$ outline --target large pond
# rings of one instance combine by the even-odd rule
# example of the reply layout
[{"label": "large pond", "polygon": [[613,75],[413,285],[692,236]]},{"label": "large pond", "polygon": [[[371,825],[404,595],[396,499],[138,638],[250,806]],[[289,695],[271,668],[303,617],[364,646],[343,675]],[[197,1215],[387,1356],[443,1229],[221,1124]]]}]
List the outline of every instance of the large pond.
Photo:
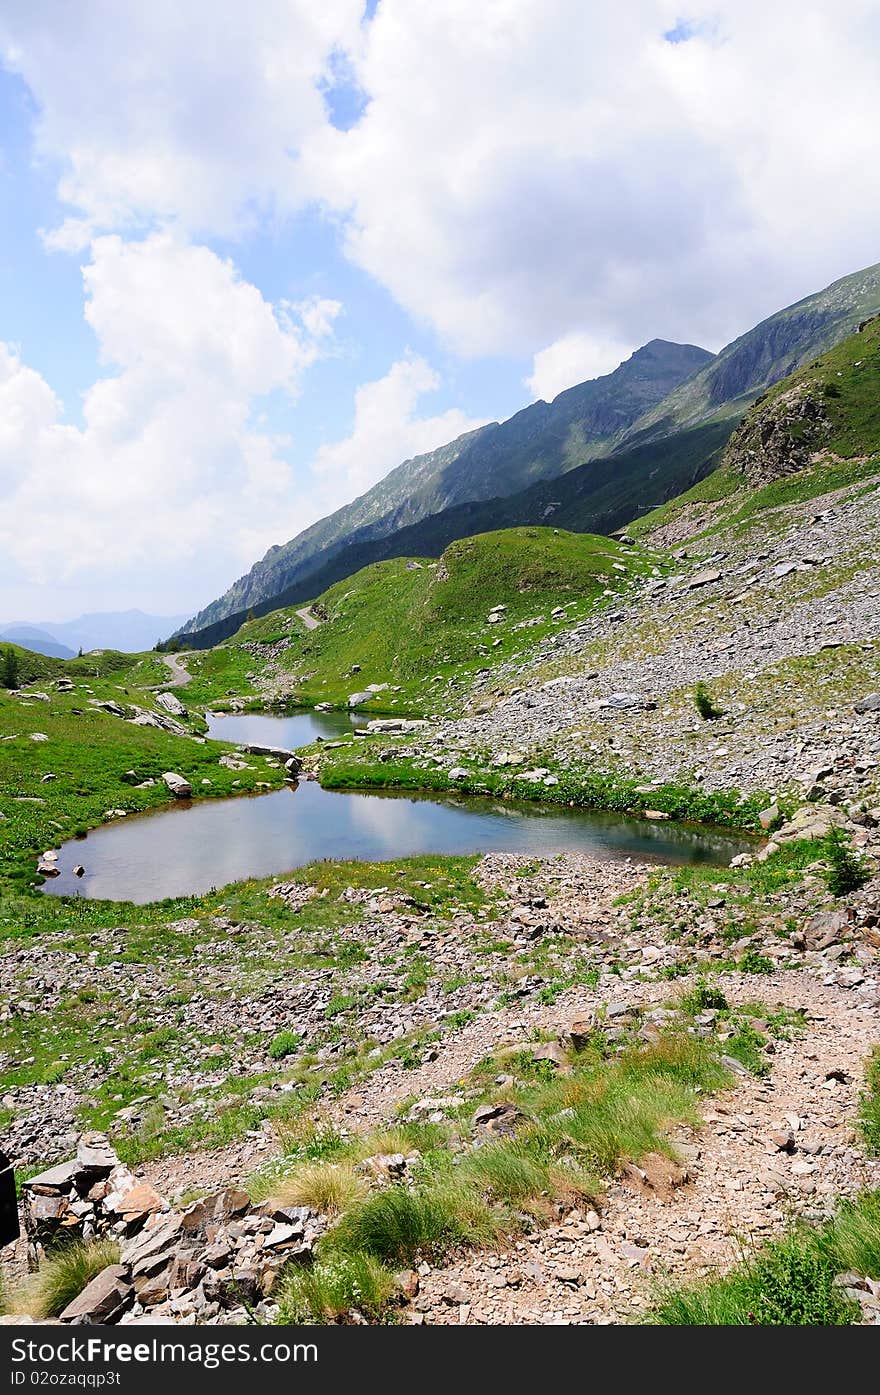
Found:
[{"label": "large pond", "polygon": [[[62,846],[58,858],[59,876],[44,885],[45,892],[140,902],[205,891],[239,879],[276,875],[318,859],[385,860],[423,853],[462,854],[503,851],[539,855],[578,850],[613,859],[628,856],[677,864],[704,863],[722,865],[755,842],[708,828],[566,809],[555,806],[464,796],[372,794],[323,790],[317,782],[304,782],[264,795],[176,803],[166,809],[110,823]],[[86,873],[78,879],[71,870],[80,863]]]},{"label": "large pond", "polygon": [[309,744],[319,739],[331,740],[350,735],[356,726],[363,726],[369,718],[345,711],[319,712],[307,709],[296,709],[280,715],[260,713],[220,714],[208,713],[208,737],[238,744],[257,744],[272,745],[289,750]]}]

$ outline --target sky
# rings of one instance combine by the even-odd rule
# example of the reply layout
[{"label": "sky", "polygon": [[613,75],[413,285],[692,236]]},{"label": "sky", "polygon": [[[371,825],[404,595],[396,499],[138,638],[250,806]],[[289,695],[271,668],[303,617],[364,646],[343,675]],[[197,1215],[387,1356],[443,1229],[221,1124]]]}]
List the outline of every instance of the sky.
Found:
[{"label": "sky", "polygon": [[880,257],[880,0],[631,0],[615,6],[580,0],[222,0],[5,0],[0,9],[0,620],[58,620],[109,608],[192,614],[221,593],[266,550],[367,489],[402,460],[615,366],[653,336],[718,348],[773,311]]}]

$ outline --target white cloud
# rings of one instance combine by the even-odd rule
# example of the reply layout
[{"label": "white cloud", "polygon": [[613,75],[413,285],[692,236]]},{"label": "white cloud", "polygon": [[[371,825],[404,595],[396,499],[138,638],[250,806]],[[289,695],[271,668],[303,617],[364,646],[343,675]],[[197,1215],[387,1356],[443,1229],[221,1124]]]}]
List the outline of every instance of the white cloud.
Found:
[{"label": "white cloud", "polygon": [[289,443],[256,428],[252,415],[255,405],[271,391],[295,395],[304,370],[328,349],[336,302],[310,302],[298,319],[293,306],[277,311],[226,260],[163,233],[127,244],[114,235],[96,240],[84,277],[87,293],[86,314],[110,370],[85,393],[82,428],[64,423],[62,407],[47,383],[4,344],[0,350],[0,579],[8,583],[104,585],[106,599],[130,586],[164,596],[174,610],[193,588],[193,569],[200,567],[198,589],[210,595],[253,560],[252,539],[265,528],[276,538],[296,529],[293,482],[284,455]]},{"label": "white cloud", "polygon": [[[340,216],[349,255],[463,353],[528,353],[577,332],[631,345],[656,336],[702,342],[714,348],[777,306],[877,257],[880,180],[875,144],[880,115],[880,15],[876,0],[775,0],[692,0],[683,15],[677,0],[636,0],[610,7],[569,0],[436,0],[384,0],[366,25],[363,0],[189,0],[133,5],[104,0],[9,0],[0,16],[0,50],[37,99],[37,152],[61,166],[60,192],[72,213],[54,233],[55,245],[77,247],[99,230],[123,230],[173,222],[192,234],[227,235],[319,200]],[[321,91],[340,76],[358,82],[369,100],[362,118],[347,132],[331,126]]]},{"label": "white cloud", "polygon": [[8,67],[24,76],[39,106],[36,134],[39,155],[63,163],[59,196],[76,211],[54,235],[54,245],[75,249],[86,245],[96,230],[117,229],[146,220],[176,221],[192,232],[230,233],[250,223],[259,212],[288,211],[301,203],[296,163],[299,146],[327,117],[318,84],[339,47],[358,50],[363,0],[261,0],[256,4],[235,0],[157,0],[134,4],[111,0],[10,0],[0,15],[0,53]]},{"label": "white cloud", "polygon": [[627,346],[619,342],[597,340],[593,336],[574,330],[535,354],[532,374],[524,381],[535,396],[549,402],[559,393],[570,386],[610,373],[639,346]]},{"label": "white cloud", "polygon": [[[678,0],[630,0],[626,5],[602,6],[570,0],[435,0],[431,5],[383,0],[355,68],[370,101],[362,121],[348,132],[317,127],[303,157],[316,191],[348,218],[348,254],[380,280],[411,313],[431,323],[462,353],[526,352],[577,331],[637,344],[655,336],[702,342],[713,348],[781,305],[877,258],[880,174],[875,147],[880,118],[880,13],[875,0],[835,5],[823,0],[693,0],[682,29]],[[663,38],[678,25],[682,43]]]},{"label": "white cloud", "polygon": [[429,451],[482,424],[483,420],[471,419],[458,409],[450,409],[433,416],[419,416],[416,409],[423,395],[437,390],[441,385],[439,376],[422,357],[408,355],[394,363],[383,378],[359,386],[355,395],[355,417],[352,432],[347,438],[321,447],[312,464],[317,493],[323,509],[330,510],[363,493],[403,460]]}]

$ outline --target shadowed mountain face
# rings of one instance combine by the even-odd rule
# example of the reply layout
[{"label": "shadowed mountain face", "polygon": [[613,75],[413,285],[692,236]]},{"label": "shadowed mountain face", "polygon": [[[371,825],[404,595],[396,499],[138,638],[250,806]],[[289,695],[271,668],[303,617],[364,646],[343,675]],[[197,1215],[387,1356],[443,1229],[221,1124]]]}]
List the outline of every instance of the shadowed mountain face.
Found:
[{"label": "shadowed mountain face", "polygon": [[381,537],[349,542],[336,551],[324,564],[275,595],[180,637],[185,647],[208,648],[233,635],[249,616],[260,617],[278,608],[313,600],[328,588],[370,564],[404,557],[439,557],[452,541],[496,529],[547,524],[569,531],[607,534],[690,488],[716,466],[735,422],[733,418],[678,433],[664,440],[590,462],[553,479],[542,480],[510,496],[461,503]]},{"label": "shadowed mountain face", "polygon": [[691,486],[715,468],[724,441],[759,393],[851,334],[859,322],[880,310],[880,264],[849,276],[762,321],[715,356],[693,346],[652,340],[611,374],[564,391],[551,403],[537,402],[503,423],[485,426],[437,450],[404,463],[362,497],[268,554],[218,599],[185,626],[186,642],[202,646],[232,634],[248,613],[264,614],[278,605],[310,599],[337,580],[371,561],[406,555],[437,555],[453,538],[489,528],[549,521],[577,530],[611,531]]},{"label": "shadowed mountain face", "polygon": [[334,553],[347,544],[380,538],[463,501],[509,495],[542,478],[553,478],[593,457],[610,453],[615,443],[649,408],[662,401],[672,389],[713,358],[699,347],[653,340],[610,374],[568,389],[549,403],[538,401],[506,421],[479,428],[438,449],[403,463],[363,496],[308,529],[287,544],[273,548],[219,600],[206,607],[185,629],[196,630],[237,611],[250,609],[323,567]]}]

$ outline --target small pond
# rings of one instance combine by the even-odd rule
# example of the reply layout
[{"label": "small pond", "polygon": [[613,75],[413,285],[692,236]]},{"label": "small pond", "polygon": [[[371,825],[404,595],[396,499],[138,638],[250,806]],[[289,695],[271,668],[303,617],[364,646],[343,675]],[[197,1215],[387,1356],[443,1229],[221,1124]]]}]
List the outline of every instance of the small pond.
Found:
[{"label": "small pond", "polygon": [[[543,855],[575,850],[609,858],[632,857],[674,864],[705,863],[725,866],[736,853],[755,846],[754,840],[701,826],[644,820],[544,804],[459,795],[421,795],[323,790],[317,782],[306,781],[268,794],[211,800],[180,801],[154,812],[115,821],[63,845],[58,858],[59,876],[44,883],[44,892],[145,903],[167,897],[204,892],[239,879],[277,875],[318,859],[390,860],[422,853],[455,854],[506,852]],[[78,879],[71,870],[80,863],[86,872]]]},{"label": "small pond", "polygon": [[240,744],[257,744],[272,745],[289,750],[307,745],[319,739],[332,740],[349,736],[356,726],[364,726],[369,718],[345,711],[319,712],[309,709],[292,709],[280,715],[263,713],[206,714],[208,719],[208,736],[213,739]]}]

